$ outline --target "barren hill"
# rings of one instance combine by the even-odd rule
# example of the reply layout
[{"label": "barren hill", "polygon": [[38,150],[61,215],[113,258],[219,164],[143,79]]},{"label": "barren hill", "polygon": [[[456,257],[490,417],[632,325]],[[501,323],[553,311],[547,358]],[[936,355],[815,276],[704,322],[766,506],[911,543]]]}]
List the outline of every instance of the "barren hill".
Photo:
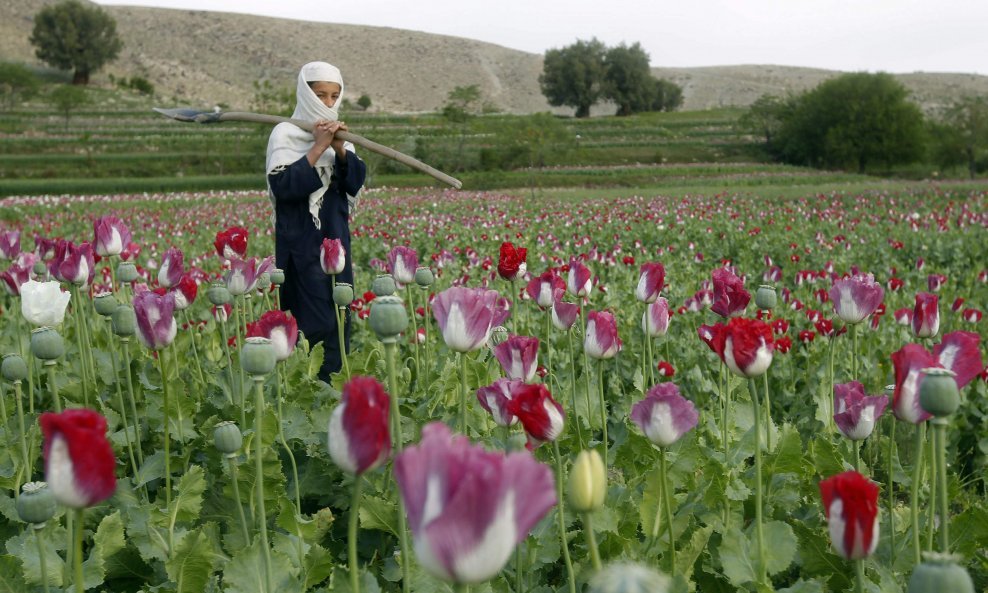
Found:
[{"label": "barren hill", "polygon": [[[93,77],[96,84],[106,83],[109,73],[118,76],[142,75],[151,81],[164,100],[204,107],[223,102],[233,108],[247,108],[253,93],[253,82],[268,80],[278,88],[293,88],[298,66],[310,60],[326,60],[341,68],[347,85],[346,95],[352,99],[366,93],[372,98],[374,109],[407,112],[433,111],[442,105],[449,91],[458,86],[478,84],[486,101],[507,112],[528,113],[551,109],[539,90],[538,76],[542,68],[542,56],[468,39],[390,28],[320,23],[213,12],[112,6],[103,8],[115,18],[125,46],[118,60]],[[685,110],[747,105],[765,93],[801,92],[840,72],[836,71],[765,65],[692,68],[652,68],[655,75],[673,80],[684,88]],[[39,65],[29,40],[34,14],[52,0],[0,0],[0,59]],[[934,109],[964,94],[988,94],[988,76],[957,74],[917,73],[897,75],[926,109]],[[561,113],[572,113],[570,109],[553,109]],[[604,106],[594,112],[610,112]]]}]

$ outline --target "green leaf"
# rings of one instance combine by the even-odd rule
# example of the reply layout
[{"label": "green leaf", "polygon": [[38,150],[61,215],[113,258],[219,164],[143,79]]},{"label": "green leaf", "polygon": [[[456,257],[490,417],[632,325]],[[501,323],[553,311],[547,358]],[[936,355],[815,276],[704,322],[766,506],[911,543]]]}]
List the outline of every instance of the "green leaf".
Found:
[{"label": "green leaf", "polygon": [[[264,573],[264,558],[258,537],[251,546],[238,552],[226,566],[223,573],[224,593],[256,593],[258,589],[258,584],[262,582]],[[287,556],[275,550],[270,550],[272,591],[300,591],[301,587],[298,581],[298,571]]]},{"label": "green leaf", "polygon": [[135,487],[139,487],[155,479],[163,478],[164,474],[164,455],[163,450],[158,450],[151,455],[146,457],[135,478]]},{"label": "green leaf", "polygon": [[6,550],[20,561],[20,567],[18,573],[22,574],[27,582],[33,584],[42,584],[40,561],[36,537],[40,535],[45,555],[48,584],[59,587],[63,585],[62,574],[64,570],[64,561],[57,551],[64,549],[67,538],[65,529],[57,525],[37,531],[31,528],[25,529],[18,535],[6,540]]},{"label": "green leaf", "polygon": [[[759,559],[754,524],[747,535],[732,526],[724,535],[720,549],[720,557],[724,573],[735,586],[757,581]],[[788,568],[795,556],[797,541],[792,529],[788,524],[780,521],[770,521],[763,526],[763,535],[766,573],[770,576],[778,573]]]},{"label": "green leaf", "polygon": [[677,575],[682,575],[685,579],[689,580],[693,572],[696,561],[705,549],[713,530],[713,526],[706,526],[693,532],[689,542],[678,551],[676,558]]},{"label": "green leaf", "polygon": [[0,593],[24,593],[28,588],[26,583],[21,575],[20,567],[16,557],[9,555],[2,555],[0,558]]},{"label": "green leaf", "polygon": [[360,526],[363,529],[373,529],[385,531],[397,536],[397,504],[380,498],[369,496],[363,496],[360,502],[359,516]]},{"label": "green leaf", "polygon": [[308,378],[313,379],[317,376],[322,365],[324,357],[324,353],[323,344],[320,342],[313,347],[309,353],[309,357],[307,371]]},{"label": "green leaf", "polygon": [[754,555],[757,553],[743,532],[736,527],[731,527],[723,535],[721,544],[718,550],[722,567],[724,574],[732,584],[739,587],[750,582],[754,582],[757,578],[757,568],[755,564]]},{"label": "green leaf", "polygon": [[125,547],[124,527],[119,510],[112,514],[104,517],[100,523],[93,538],[94,544],[89,556],[83,564],[85,589],[89,589],[97,587],[104,582],[106,575],[106,562],[115,554]]},{"label": "green leaf", "polygon": [[303,589],[306,590],[320,583],[331,575],[335,564],[331,553],[327,550],[317,544],[312,544],[305,558],[305,573],[306,581]]},{"label": "green leaf", "polygon": [[176,583],[176,593],[203,593],[219,558],[215,545],[216,538],[206,534],[204,528],[198,528],[181,536],[175,544],[174,554],[165,563],[165,568],[169,579]]},{"label": "green leaf", "polygon": [[770,576],[786,570],[794,560],[797,547],[797,539],[790,525],[781,521],[770,521],[763,526],[766,559],[765,557],[766,571]]},{"label": "green leaf", "polygon": [[202,496],[206,486],[203,468],[199,466],[191,466],[188,471],[184,474],[174,488],[176,493],[171,502],[169,513],[173,521],[193,521],[198,518],[202,503]]},{"label": "green leaf", "polygon": [[784,424],[781,431],[781,435],[777,443],[773,443],[776,447],[775,454],[768,456],[763,474],[769,476],[784,473],[801,473],[803,469],[803,443],[797,430],[791,424]]},{"label": "green leaf", "polygon": [[825,589],[824,584],[817,580],[805,581],[799,580],[792,586],[778,591],[778,593],[824,593]]}]

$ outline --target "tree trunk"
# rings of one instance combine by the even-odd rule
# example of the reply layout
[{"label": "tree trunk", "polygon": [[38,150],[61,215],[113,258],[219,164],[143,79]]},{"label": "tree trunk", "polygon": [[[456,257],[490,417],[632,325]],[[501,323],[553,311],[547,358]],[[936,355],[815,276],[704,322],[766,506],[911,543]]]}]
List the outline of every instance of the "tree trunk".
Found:
[{"label": "tree trunk", "polygon": [[576,118],[585,118],[589,117],[590,113],[590,105],[578,105],[575,115]]},{"label": "tree trunk", "polygon": [[973,146],[968,146],[965,151],[966,151],[968,159],[968,166],[970,179],[974,179],[976,175],[976,166],[975,151]]},{"label": "tree trunk", "polygon": [[75,70],[74,73],[72,83],[74,85],[78,85],[85,86],[89,84],[90,78],[90,74],[88,71],[80,70]]}]

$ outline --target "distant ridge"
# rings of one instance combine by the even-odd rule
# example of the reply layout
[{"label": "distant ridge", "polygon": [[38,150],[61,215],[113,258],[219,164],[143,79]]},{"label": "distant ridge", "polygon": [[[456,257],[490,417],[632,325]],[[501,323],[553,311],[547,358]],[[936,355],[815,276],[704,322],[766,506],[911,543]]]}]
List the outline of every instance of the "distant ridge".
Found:
[{"label": "distant ridge", "polygon": [[[220,102],[237,109],[249,107],[254,81],[269,80],[277,87],[292,88],[300,64],[320,58],[341,67],[346,83],[346,95],[353,100],[365,93],[371,97],[374,111],[425,112],[439,109],[451,89],[477,83],[485,101],[506,112],[527,113],[550,110],[568,115],[573,109],[551,108],[541,94],[537,79],[542,69],[542,56],[469,39],[390,28],[321,23],[216,12],[109,6],[103,8],[116,19],[125,46],[119,59],[94,77],[94,84],[107,83],[109,73],[118,76],[143,75],[151,81],[164,101],[207,107]],[[766,65],[746,65],[687,68],[653,68],[654,75],[672,80],[684,88],[684,109],[693,110],[747,105],[765,93],[781,95],[806,90],[841,72],[817,69]],[[966,94],[988,95],[988,76],[945,73],[896,74],[926,111],[935,110]],[[0,59],[38,65],[28,38],[33,25],[33,14],[54,0],[0,0]],[[607,106],[597,106],[593,114],[613,113]]]}]

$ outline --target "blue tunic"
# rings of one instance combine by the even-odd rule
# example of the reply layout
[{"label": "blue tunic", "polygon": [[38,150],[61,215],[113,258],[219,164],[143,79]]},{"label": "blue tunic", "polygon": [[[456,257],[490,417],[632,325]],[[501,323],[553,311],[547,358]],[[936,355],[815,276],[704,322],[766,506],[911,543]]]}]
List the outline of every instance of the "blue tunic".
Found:
[{"label": "blue tunic", "polygon": [[[324,238],[340,240],[346,252],[344,271],[336,277],[338,282],[353,283],[349,223],[349,205],[347,194],[356,195],[364,183],[366,172],[365,164],[351,151],[347,151],[345,161],[336,157],[331,183],[324,195],[319,215],[321,228],[316,228],[309,210],[308,196],[322,186],[322,179],[304,156],[283,170],[268,176],[270,187],[275,199],[276,218],[275,239],[276,266],[285,271],[285,282],[280,288],[281,306],[296,318],[299,329],[312,345],[322,342],[325,356],[319,377],[328,383],[331,373],[338,371],[342,365],[332,293],[332,279],[323,272],[320,263],[320,248]],[[345,347],[349,352],[350,330],[350,312],[347,308],[345,328]]]}]

